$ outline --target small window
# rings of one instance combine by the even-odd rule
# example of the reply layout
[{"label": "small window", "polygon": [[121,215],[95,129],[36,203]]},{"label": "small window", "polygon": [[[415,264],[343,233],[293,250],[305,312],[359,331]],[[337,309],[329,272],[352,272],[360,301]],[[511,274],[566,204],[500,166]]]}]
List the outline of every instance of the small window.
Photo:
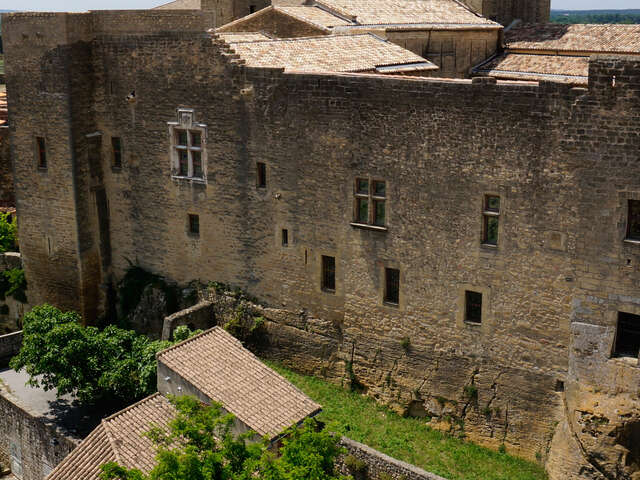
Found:
[{"label": "small window", "polygon": [[46,145],[44,137],[36,137],[37,158],[38,164],[38,168],[43,169],[47,169],[47,164]]},{"label": "small window", "polygon": [[249,5],[249,13],[251,14],[255,12],[256,10],[256,5]]},{"label": "small window", "polygon": [[482,320],[482,293],[471,291],[465,291],[465,313],[464,318],[466,322],[480,324]]},{"label": "small window", "polygon": [[193,235],[199,235],[200,231],[199,222],[199,215],[191,214],[188,215],[189,225],[189,233]]},{"label": "small window", "polygon": [[122,146],[120,137],[111,137],[112,145],[112,157],[113,167],[121,168],[122,164]]},{"label": "small window", "polygon": [[259,162],[257,162],[257,187],[260,188],[266,188],[266,167],[265,163]]},{"label": "small window", "polygon": [[384,299],[385,303],[395,304],[395,305],[399,304],[399,284],[400,280],[399,275],[399,270],[391,268],[385,268],[385,282]]},{"label": "small window", "polygon": [[386,182],[378,180],[373,180],[357,178],[355,182],[355,186],[354,197],[355,201],[354,206],[354,221],[359,224],[373,225],[383,227],[386,225]]},{"label": "small window", "polygon": [[286,229],[282,229],[281,240],[282,238],[282,246],[288,246],[288,230]]},{"label": "small window", "polygon": [[500,210],[500,196],[486,195],[484,200],[483,217],[483,230],[482,243],[485,245],[498,246],[498,234]]},{"label": "small window", "polygon": [[327,256],[322,255],[322,289],[328,291],[335,292],[335,257]]},{"label": "small window", "polygon": [[616,332],[616,338],[613,356],[620,357],[627,357],[638,358],[640,351],[640,316],[623,312],[618,312],[618,322]]},{"label": "small window", "polygon": [[640,200],[629,200],[628,203],[627,228],[626,238],[630,240],[635,240],[640,241]]}]

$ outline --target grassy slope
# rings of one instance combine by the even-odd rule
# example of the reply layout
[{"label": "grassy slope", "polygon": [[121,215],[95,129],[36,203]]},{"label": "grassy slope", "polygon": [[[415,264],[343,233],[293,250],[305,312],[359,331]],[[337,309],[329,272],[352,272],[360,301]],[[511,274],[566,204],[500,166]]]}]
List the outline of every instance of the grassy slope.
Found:
[{"label": "grassy slope", "polygon": [[424,420],[413,418],[404,418],[377,404],[371,399],[344,389],[316,378],[300,375],[277,364],[267,363],[324,407],[319,417],[331,431],[340,433],[352,439],[368,445],[391,456],[418,466],[426,470],[440,475],[451,480],[539,480],[547,478],[543,468],[535,464],[508,455],[493,451],[433,430],[426,426]]}]

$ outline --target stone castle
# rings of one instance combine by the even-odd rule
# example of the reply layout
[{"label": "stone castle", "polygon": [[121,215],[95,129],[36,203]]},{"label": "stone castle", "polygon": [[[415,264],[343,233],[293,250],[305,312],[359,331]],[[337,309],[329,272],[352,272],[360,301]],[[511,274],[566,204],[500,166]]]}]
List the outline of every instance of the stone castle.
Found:
[{"label": "stone castle", "polygon": [[[259,33],[227,27],[210,30],[218,22],[202,4],[163,9],[62,14],[10,14],[3,17],[11,147],[21,249],[32,303],[48,302],[80,312],[90,322],[106,312],[111,288],[132,261],[181,284],[197,278],[238,285],[280,313],[269,317],[270,345],[300,370],[336,379],[348,376],[374,397],[409,414],[431,416],[433,423],[462,419],[466,435],[475,441],[545,463],[553,479],[638,479],[640,474],[640,413],[638,356],[640,348],[640,57],[625,51],[596,56],[568,48],[555,68],[574,60],[578,73],[530,70],[525,81],[495,80],[508,69],[495,68],[470,80],[472,66],[489,58],[516,58],[523,50],[503,50],[501,26],[482,29],[484,58],[471,59],[475,35],[459,25],[448,29],[406,21],[421,36],[431,28],[450,40],[455,59],[449,78],[425,78],[446,63],[400,44],[393,26],[376,27],[388,40],[364,32],[369,50],[348,52],[340,42],[356,42],[343,32],[309,37],[296,34],[275,36],[264,21]],[[477,12],[506,24],[517,17],[536,22],[548,17],[549,2],[467,2]],[[221,14],[225,22],[250,13],[239,25],[267,15],[262,11],[313,6],[251,5],[246,11]],[[346,6],[314,12],[314,18],[339,10],[345,28],[368,30]],[[325,58],[284,56],[297,42],[311,42],[309,52],[325,51]],[[318,47],[318,37],[337,44],[335,51]],[[528,62],[544,58],[529,52]],[[418,64],[419,76],[406,73]],[[495,23],[475,15],[484,26]],[[252,39],[230,40],[241,33]]]}]

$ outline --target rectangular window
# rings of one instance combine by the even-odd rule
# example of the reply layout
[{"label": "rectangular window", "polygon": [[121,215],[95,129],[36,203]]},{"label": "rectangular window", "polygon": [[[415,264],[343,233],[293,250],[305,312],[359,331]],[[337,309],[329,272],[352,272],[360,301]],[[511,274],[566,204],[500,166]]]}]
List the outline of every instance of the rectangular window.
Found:
[{"label": "rectangular window", "polygon": [[46,145],[44,137],[36,137],[37,158],[38,164],[38,168],[45,169],[47,168],[47,164]]},{"label": "rectangular window", "polygon": [[385,279],[384,302],[394,304],[399,304],[399,285],[400,281],[399,274],[400,273],[398,269],[389,268],[385,268]]},{"label": "rectangular window", "polygon": [[203,154],[203,150],[202,146],[203,140],[203,130],[182,129],[176,128],[173,131],[174,139],[173,137],[175,155],[177,160],[175,167],[178,176],[201,179],[204,179]]},{"label": "rectangular window", "polygon": [[627,230],[626,238],[631,240],[635,240],[640,241],[640,200],[628,200]]},{"label": "rectangular window", "polygon": [[498,246],[498,233],[500,209],[500,196],[486,195],[484,200],[483,217],[483,232],[482,243],[486,245]]},{"label": "rectangular window", "polygon": [[249,13],[251,14],[255,12],[256,10],[256,5],[249,5]]},{"label": "rectangular window", "polygon": [[328,291],[335,292],[335,257],[327,256],[322,255],[322,289]]},{"label": "rectangular window", "polygon": [[355,182],[355,186],[354,197],[355,201],[354,208],[354,221],[357,223],[384,227],[386,224],[386,211],[385,207],[386,197],[386,182],[377,180],[370,181],[369,179],[357,178]]},{"label": "rectangular window", "polygon": [[288,230],[286,229],[282,229],[282,246],[288,246]]},{"label": "rectangular window", "polygon": [[189,233],[193,235],[199,235],[200,231],[199,220],[199,215],[191,214],[188,215],[189,225]]},{"label": "rectangular window", "polygon": [[471,291],[465,291],[465,305],[464,320],[467,322],[480,324],[482,320],[482,293]]},{"label": "rectangular window", "polygon": [[613,355],[619,357],[627,357],[638,358],[640,351],[640,316],[622,312],[618,312],[618,322],[616,332],[616,337]]},{"label": "rectangular window", "polygon": [[266,188],[266,167],[265,163],[259,162],[257,162],[257,187],[262,188]]},{"label": "rectangular window", "polygon": [[112,149],[112,157],[113,167],[121,168],[122,164],[122,146],[120,137],[111,137]]}]

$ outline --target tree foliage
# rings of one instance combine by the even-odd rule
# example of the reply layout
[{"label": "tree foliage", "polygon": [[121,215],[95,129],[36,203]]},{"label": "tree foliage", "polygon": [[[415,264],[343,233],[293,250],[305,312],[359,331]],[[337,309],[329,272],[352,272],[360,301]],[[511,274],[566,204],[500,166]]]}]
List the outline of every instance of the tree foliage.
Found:
[{"label": "tree foliage", "polygon": [[172,397],[171,401],[177,409],[177,415],[169,424],[168,431],[156,426],[147,435],[157,447],[156,466],[148,475],[136,469],[129,469],[114,462],[102,466],[101,480],[346,480],[350,477],[335,476],[334,471],[335,458],[342,452],[335,437],[324,431],[317,431],[314,420],[308,420],[300,427],[293,427],[287,430],[279,456],[268,450],[266,440],[252,443],[253,431],[236,436],[231,431],[235,417],[224,412],[218,403],[207,407],[192,397]]},{"label": "tree foliage", "polygon": [[23,345],[18,355],[11,360],[10,367],[16,370],[24,369],[30,377],[29,384],[49,390],[55,388],[58,395],[73,394],[82,402],[92,404],[110,404],[115,407],[128,404],[154,392],[156,388],[156,353],[170,346],[171,342],[150,340],[145,336],[113,326],[108,326],[102,330],[95,327],[81,325],[81,318],[76,312],[63,312],[52,306],[46,304],[36,307],[23,317]]},{"label": "tree foliage", "polygon": [[0,213],[0,253],[16,250],[17,240],[17,228],[16,217],[8,212],[6,213]]}]

